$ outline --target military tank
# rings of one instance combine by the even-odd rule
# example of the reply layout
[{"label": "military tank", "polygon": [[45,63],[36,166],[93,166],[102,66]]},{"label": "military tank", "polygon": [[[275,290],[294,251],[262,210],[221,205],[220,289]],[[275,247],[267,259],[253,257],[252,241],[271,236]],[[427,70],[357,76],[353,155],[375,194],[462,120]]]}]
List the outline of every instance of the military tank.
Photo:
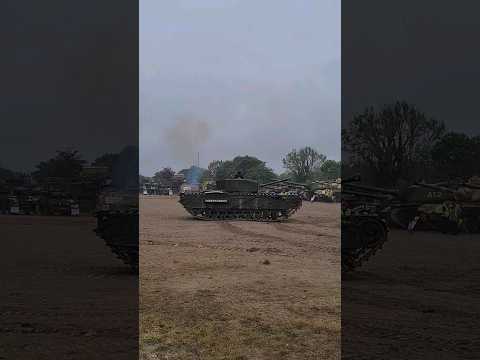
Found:
[{"label": "military tank", "polygon": [[97,206],[95,214],[97,221],[96,234],[103,239],[105,243],[118,258],[131,268],[138,275],[139,253],[139,214],[138,201],[139,197],[138,176],[136,169],[138,169],[138,148],[134,147],[126,147],[118,156],[112,167],[112,172],[111,179],[103,179],[104,183],[97,199]]},{"label": "military tank", "polygon": [[367,188],[353,183],[360,180],[356,177],[342,181],[342,211],[341,224],[342,228],[341,247],[341,268],[342,272],[349,272],[360,266],[381,249],[387,240],[389,230],[388,223],[389,203],[392,199],[391,195],[380,192],[373,188]]},{"label": "military tank", "polygon": [[355,185],[360,191],[377,193],[390,198],[389,203],[389,212],[385,215],[388,225],[410,231],[417,230],[433,230],[448,233],[458,233],[459,207],[455,200],[455,189],[438,184],[416,183],[409,185],[403,184],[397,189],[388,189],[363,185]]},{"label": "military tank", "polygon": [[288,191],[288,186],[279,191],[278,184],[288,184],[288,179],[280,180],[260,185],[257,181],[240,178],[224,179],[216,181],[216,186],[215,190],[211,190],[195,192],[181,193],[179,201],[190,214],[196,218],[206,220],[238,220],[261,221],[278,221],[287,219],[302,206],[302,198],[296,191]]},{"label": "military tank", "polygon": [[312,182],[311,190],[312,194],[310,201],[331,202],[341,202],[341,179],[334,179],[336,180],[316,181]]},{"label": "military tank", "polygon": [[438,184],[416,183],[415,186],[423,190],[424,196],[415,198],[419,203],[414,215],[415,215],[410,224],[410,229],[420,229],[436,230],[445,233],[455,234],[461,232],[476,233],[480,231],[480,186],[472,182],[448,182]]},{"label": "military tank", "polygon": [[103,239],[105,243],[118,258],[135,271],[138,271],[138,264],[139,248],[138,239],[139,229],[138,194],[131,192],[120,192],[112,190],[106,190],[100,194],[98,207],[96,212],[97,226],[95,231],[98,236]]}]

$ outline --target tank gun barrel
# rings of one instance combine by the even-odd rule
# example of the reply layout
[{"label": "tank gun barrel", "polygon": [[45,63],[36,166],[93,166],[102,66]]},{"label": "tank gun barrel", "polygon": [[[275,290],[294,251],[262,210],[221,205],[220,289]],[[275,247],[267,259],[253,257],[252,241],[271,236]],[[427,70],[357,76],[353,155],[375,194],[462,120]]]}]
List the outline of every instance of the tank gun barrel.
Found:
[{"label": "tank gun barrel", "polygon": [[446,192],[451,193],[455,193],[455,190],[442,186],[431,184],[423,183],[419,182],[415,182],[414,185],[415,185],[427,188],[438,191]]},{"label": "tank gun barrel", "polygon": [[398,194],[398,190],[389,189],[371,186],[364,185],[360,184],[345,184],[349,187],[350,187],[361,190],[367,191],[384,194],[395,196],[399,195]]},{"label": "tank gun barrel", "polygon": [[345,194],[352,195],[363,197],[376,199],[383,200],[388,200],[392,199],[392,195],[382,194],[376,194],[349,189],[344,189],[341,194]]},{"label": "tank gun barrel", "polygon": [[461,182],[461,186],[466,187],[471,189],[480,190],[480,185],[473,184],[469,183],[464,183],[466,182],[462,183]]},{"label": "tank gun barrel", "polygon": [[319,184],[333,184],[338,182],[335,180],[315,180],[313,181],[312,182],[312,183]]},{"label": "tank gun barrel", "polygon": [[358,182],[362,180],[361,179],[360,175],[355,175],[341,180],[341,184],[345,184],[354,182]]},{"label": "tank gun barrel", "polygon": [[265,183],[260,185],[260,187],[264,187],[273,185],[282,183],[287,182],[291,179],[289,178],[285,178],[287,179],[276,180],[271,182]]},{"label": "tank gun barrel", "polygon": [[292,186],[303,188],[308,188],[308,186],[306,184],[298,183],[290,181],[289,181],[286,183]]}]

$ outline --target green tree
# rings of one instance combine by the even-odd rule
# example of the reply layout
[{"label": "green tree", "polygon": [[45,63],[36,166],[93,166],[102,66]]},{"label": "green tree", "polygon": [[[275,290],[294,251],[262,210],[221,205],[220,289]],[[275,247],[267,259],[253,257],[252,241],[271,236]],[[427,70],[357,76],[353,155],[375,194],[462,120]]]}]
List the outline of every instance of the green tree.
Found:
[{"label": "green tree", "polygon": [[322,164],[322,165],[315,169],[314,173],[314,177],[320,180],[333,180],[341,177],[341,163],[340,161],[330,160],[325,160]]},{"label": "green tree", "polygon": [[107,153],[103,155],[102,155],[94,160],[92,163],[92,166],[99,166],[106,167],[111,171],[115,162],[118,158],[119,154],[113,153]]},{"label": "green tree", "polygon": [[348,129],[342,129],[342,145],[347,154],[350,163],[373,174],[377,184],[387,186],[394,185],[400,178],[413,178],[415,169],[428,166],[430,159],[430,152],[435,143],[441,138],[445,131],[445,127],[443,123],[428,117],[415,107],[404,102],[397,102],[386,106],[378,111],[372,107],[367,108],[364,112],[355,116]]},{"label": "green tree", "polygon": [[224,163],[224,161],[220,160],[214,160],[208,165],[207,174],[209,174],[205,176],[207,176],[211,179],[216,179],[217,177],[217,173]]},{"label": "green tree", "polygon": [[314,169],[321,166],[326,160],[326,156],[317,152],[317,151],[312,148],[307,146],[299,150],[294,149],[289,153],[286,156],[282,161],[285,168],[294,176],[294,180],[300,182],[306,182],[312,178],[313,173]]},{"label": "green tree", "polygon": [[464,134],[449,132],[436,143],[431,152],[433,165],[438,177],[460,178],[467,178],[479,173],[480,169],[478,158],[480,158],[480,137],[470,137]]},{"label": "green tree", "polygon": [[267,167],[265,162],[262,161],[255,157],[249,156],[236,156],[233,160],[223,161],[214,161],[209,165],[209,169],[214,169],[215,180],[219,180],[233,177],[237,172],[241,172],[245,178],[252,179],[262,183],[277,179],[277,177],[273,170]]},{"label": "green tree", "polygon": [[43,161],[36,165],[36,169],[32,174],[37,181],[41,182],[50,177],[69,178],[73,178],[79,176],[86,162],[77,150],[67,150],[63,151],[57,151],[55,157],[47,161]]},{"label": "green tree", "polygon": [[170,167],[166,167],[161,170],[154,173],[153,179],[157,182],[163,184],[167,184],[171,182],[175,174],[174,169],[173,171]]}]

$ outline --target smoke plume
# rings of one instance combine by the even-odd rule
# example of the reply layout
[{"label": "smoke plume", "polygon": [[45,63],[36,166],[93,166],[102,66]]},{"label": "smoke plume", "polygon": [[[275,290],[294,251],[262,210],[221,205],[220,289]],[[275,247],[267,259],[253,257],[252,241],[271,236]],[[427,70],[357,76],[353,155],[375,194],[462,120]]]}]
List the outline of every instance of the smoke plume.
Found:
[{"label": "smoke plume", "polygon": [[202,144],[206,143],[210,135],[209,125],[206,121],[193,118],[194,117],[181,117],[176,121],[174,126],[168,129],[165,133],[166,138],[165,140],[169,147],[173,158],[186,164],[195,164],[197,160],[197,154]]}]

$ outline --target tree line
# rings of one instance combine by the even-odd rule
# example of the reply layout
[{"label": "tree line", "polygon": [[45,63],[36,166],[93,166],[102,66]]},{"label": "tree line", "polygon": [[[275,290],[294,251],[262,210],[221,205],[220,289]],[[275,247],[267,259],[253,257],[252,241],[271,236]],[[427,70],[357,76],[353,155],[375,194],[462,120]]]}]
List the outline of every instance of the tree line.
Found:
[{"label": "tree line", "polygon": [[75,179],[81,177],[83,169],[87,166],[98,167],[102,167],[106,168],[106,176],[112,178],[116,178],[118,186],[122,187],[127,186],[132,186],[133,182],[137,183],[138,155],[138,149],[135,147],[126,147],[118,153],[106,153],[98,157],[93,162],[87,162],[79,151],[74,149],[58,150],[52,158],[38,163],[33,171],[29,172],[16,172],[0,167],[0,182],[20,182],[27,178],[31,178],[35,181],[40,184],[46,183],[50,178],[71,179]]},{"label": "tree line", "polygon": [[480,174],[480,136],[472,136],[447,130],[443,122],[428,116],[415,106],[404,102],[399,101],[379,108],[368,107],[361,113],[355,115],[348,128],[342,129],[342,158],[344,159],[342,173],[344,177],[359,173],[366,181],[376,185],[393,186],[397,185],[402,181],[410,182],[419,181],[434,182],[461,178],[465,179]]},{"label": "tree line", "polygon": [[[289,178],[293,181],[304,183],[308,183],[315,180],[322,180],[335,179],[340,177],[341,165],[340,161],[329,160],[326,156],[307,146],[298,150],[294,149],[285,156],[282,160],[285,171],[280,174],[275,173],[272,169],[267,166],[265,162],[253,156],[238,156],[230,160],[215,160],[209,163],[208,168],[201,168],[194,166],[187,169],[180,170],[177,174],[183,174],[186,180],[190,183],[194,182],[201,183],[208,181],[214,181],[232,177],[239,172],[246,178],[255,180],[260,183],[264,183],[278,179]],[[171,182],[176,173],[173,169],[166,167],[156,172],[152,179],[157,182],[165,184]],[[140,183],[147,181],[148,177],[140,176]]]}]

